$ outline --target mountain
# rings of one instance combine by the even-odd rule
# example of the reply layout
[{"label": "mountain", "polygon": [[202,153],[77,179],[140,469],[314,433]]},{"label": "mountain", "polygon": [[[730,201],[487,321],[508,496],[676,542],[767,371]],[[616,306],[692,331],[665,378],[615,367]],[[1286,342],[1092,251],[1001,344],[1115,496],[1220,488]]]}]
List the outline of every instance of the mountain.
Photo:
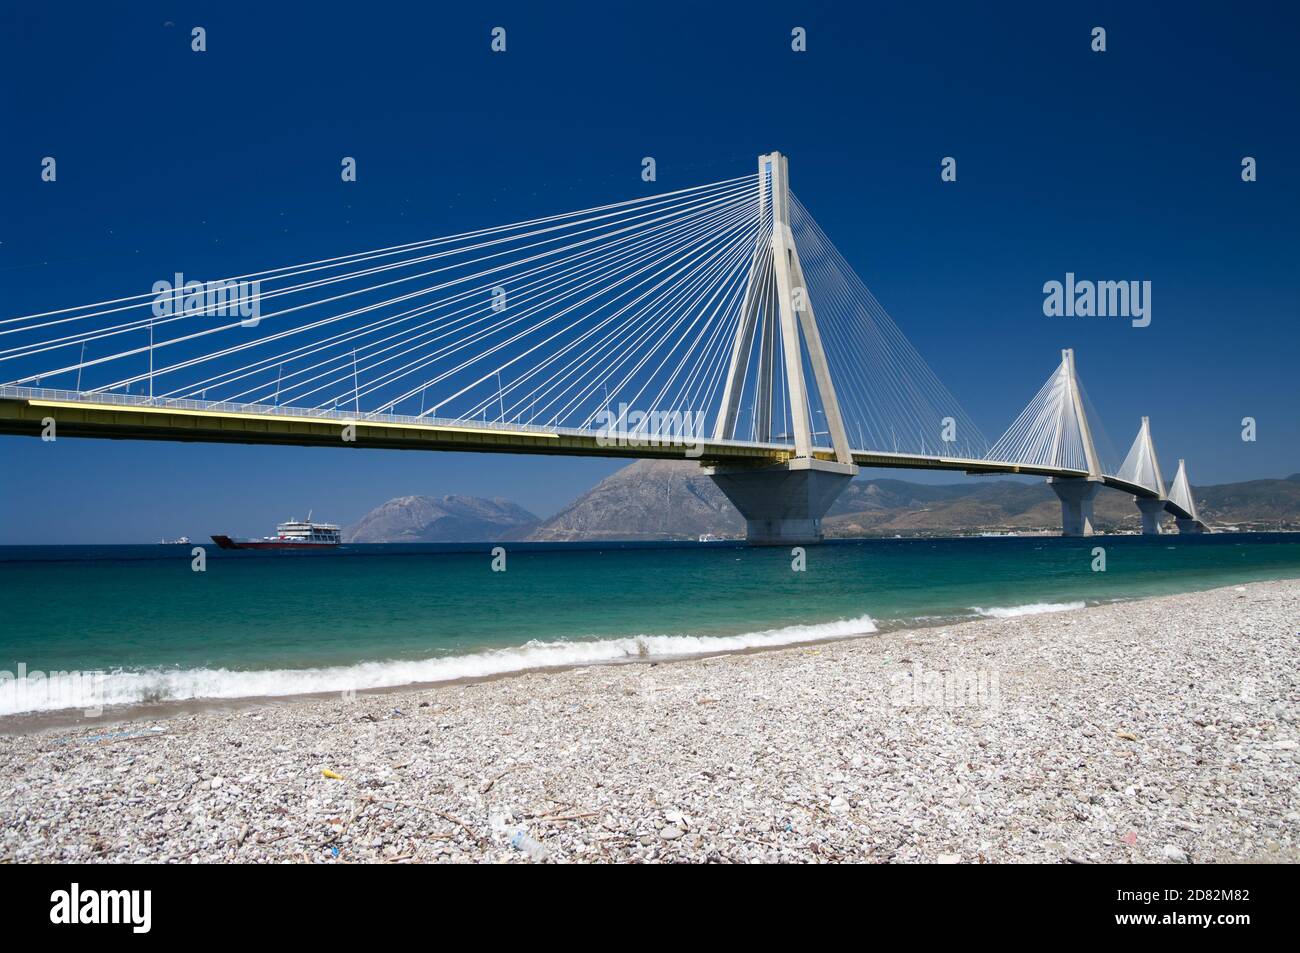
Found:
[{"label": "mountain", "polygon": [[[1016,481],[973,477],[963,484],[923,485],[897,480],[858,480],[839,498],[823,524],[829,536],[924,535],[993,532],[1058,532],[1060,527],[1060,503],[1046,482],[1025,483]],[[1137,529],[1139,522],[1138,512],[1128,495],[1101,490],[1094,503],[1094,524],[1102,531]]]},{"label": "mountain", "polygon": [[[471,542],[525,539],[539,541],[694,539],[702,534],[743,537],[744,521],[699,465],[692,462],[643,460],[620,469],[544,522],[511,501],[463,496],[409,496],[390,500],[344,530],[344,542]],[[1048,484],[971,476],[961,483],[930,485],[894,479],[857,479],[844,491],[823,523],[827,536],[945,535],[986,532],[1060,532],[1060,508]],[[1271,479],[1193,488],[1201,517],[1213,526],[1232,525],[1244,530],[1300,529],[1300,473],[1283,480]],[[1137,530],[1140,521],[1130,496],[1103,488],[1095,498],[1095,522],[1101,531]]]},{"label": "mountain", "polygon": [[736,536],[744,533],[744,521],[698,464],[681,461],[641,460],[619,470],[579,497],[567,507],[538,526],[528,538],[539,541],[568,541],[594,539],[671,539],[694,538],[704,533]]},{"label": "mountain", "polygon": [[[1027,482],[972,476],[959,483],[932,485],[893,479],[855,480],[838,499],[823,524],[828,536],[944,535],[985,532],[1060,532],[1060,505],[1046,481]],[[684,539],[705,534],[743,536],[743,520],[697,464],[677,461],[638,461],[614,473],[553,517],[536,526],[528,539],[546,541],[594,539]],[[1284,480],[1264,480],[1193,488],[1201,516],[1212,525],[1233,525],[1245,530],[1300,529],[1300,474]],[[1128,495],[1104,489],[1097,494],[1094,507],[1095,523],[1101,532],[1138,529],[1139,513]]]},{"label": "mountain", "polygon": [[1212,525],[1235,525],[1242,529],[1276,529],[1281,528],[1300,529],[1300,472],[1283,480],[1267,479],[1203,487],[1193,487],[1200,516]]},{"label": "mountain", "polygon": [[351,543],[473,542],[522,539],[537,525],[538,518],[511,501],[464,496],[429,497],[425,496],[407,496],[389,500],[343,530],[343,542]]}]

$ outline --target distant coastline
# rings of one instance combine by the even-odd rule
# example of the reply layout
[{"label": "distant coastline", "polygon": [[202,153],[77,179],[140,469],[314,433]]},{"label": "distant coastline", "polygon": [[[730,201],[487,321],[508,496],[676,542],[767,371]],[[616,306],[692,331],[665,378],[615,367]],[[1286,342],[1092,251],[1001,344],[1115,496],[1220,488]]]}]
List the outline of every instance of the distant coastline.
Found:
[{"label": "distant coastline", "polygon": [[[741,517],[697,464],[669,461],[641,461],[622,468],[544,520],[511,500],[460,495],[394,497],[343,528],[343,543],[424,543],[697,541],[702,536],[741,540],[745,531]],[[858,479],[846,490],[823,522],[827,538],[957,538],[987,534],[1060,535],[1060,504],[1045,483],[973,478],[958,483],[924,484],[892,479]],[[1281,479],[1264,479],[1194,488],[1202,516],[1216,532],[1300,532],[1300,473]],[[1096,498],[1096,526],[1103,535],[1138,532],[1137,509],[1127,495],[1107,490]],[[168,527],[168,539],[186,535],[195,544],[208,545],[212,532],[261,535],[267,526],[193,527]],[[1165,531],[1176,531],[1170,519]]]}]

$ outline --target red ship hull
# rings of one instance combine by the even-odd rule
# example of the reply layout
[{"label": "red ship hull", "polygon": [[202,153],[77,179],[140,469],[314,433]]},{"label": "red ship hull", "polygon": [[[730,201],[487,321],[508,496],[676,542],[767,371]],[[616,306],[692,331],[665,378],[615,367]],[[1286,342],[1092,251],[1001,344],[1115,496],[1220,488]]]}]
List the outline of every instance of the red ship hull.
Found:
[{"label": "red ship hull", "polygon": [[263,540],[241,539],[233,539],[224,535],[212,535],[212,540],[222,549],[244,549],[267,550],[334,548],[341,544],[333,542],[303,542],[299,541],[267,539]]}]

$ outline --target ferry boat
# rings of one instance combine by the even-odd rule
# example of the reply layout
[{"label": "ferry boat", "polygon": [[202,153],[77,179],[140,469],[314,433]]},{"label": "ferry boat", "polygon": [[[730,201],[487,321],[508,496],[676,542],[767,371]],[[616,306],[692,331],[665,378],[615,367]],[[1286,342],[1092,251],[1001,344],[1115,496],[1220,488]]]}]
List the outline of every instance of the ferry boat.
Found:
[{"label": "ferry boat", "polygon": [[335,547],[341,544],[341,531],[338,525],[312,522],[310,513],[306,520],[291,520],[277,525],[277,535],[272,537],[252,538],[233,538],[223,535],[212,535],[212,539],[221,549],[311,549]]}]

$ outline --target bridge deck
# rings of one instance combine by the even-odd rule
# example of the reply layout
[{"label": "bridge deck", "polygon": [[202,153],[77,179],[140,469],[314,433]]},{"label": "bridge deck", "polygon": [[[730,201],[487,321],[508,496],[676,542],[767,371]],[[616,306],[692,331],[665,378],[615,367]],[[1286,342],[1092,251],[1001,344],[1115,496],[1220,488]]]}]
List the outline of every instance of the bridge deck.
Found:
[{"label": "bridge deck", "polygon": [[[155,402],[146,397],[116,394],[95,394],[0,386],[0,434],[41,436],[46,418],[54,419],[58,437],[430,450],[610,457],[633,459],[690,459],[705,464],[769,465],[791,459],[791,445],[709,440],[690,444],[657,442],[651,437],[629,441],[595,431],[482,421],[464,421],[306,409],[184,400]],[[977,474],[1022,474],[1049,477],[1086,478],[1085,471],[993,460],[854,450],[853,461],[861,467],[946,470]],[[1156,498],[1155,491],[1108,475],[1102,481],[1109,487],[1141,497]],[[817,457],[834,459],[830,447],[817,449]],[[1166,504],[1177,516],[1185,515],[1174,505]]]}]

